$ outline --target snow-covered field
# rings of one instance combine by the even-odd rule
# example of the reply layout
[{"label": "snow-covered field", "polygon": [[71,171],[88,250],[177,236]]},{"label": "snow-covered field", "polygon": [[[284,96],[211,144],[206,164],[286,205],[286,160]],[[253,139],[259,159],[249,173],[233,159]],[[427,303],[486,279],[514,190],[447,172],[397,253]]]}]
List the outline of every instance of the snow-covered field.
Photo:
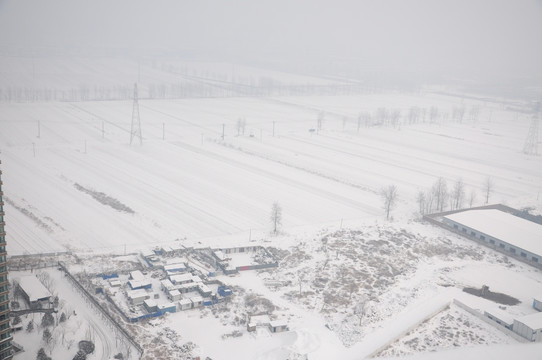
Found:
[{"label": "snow-covered field", "polygon": [[[522,112],[523,105],[507,101],[454,96],[425,92],[410,94],[392,92],[345,96],[306,96],[139,100],[143,141],[130,144],[132,101],[0,103],[0,151],[9,256],[71,251],[89,263],[72,267],[100,272],[111,266],[106,255],[129,253],[170,242],[195,247],[217,247],[251,242],[271,248],[279,259],[279,269],[219,278],[236,290],[233,300],[226,307],[189,311],[156,319],[152,324],[130,326],[150,354],[173,354],[186,353],[220,359],[325,359],[334,358],[355,359],[482,344],[497,348],[494,358],[503,354],[495,344],[509,343],[518,346],[516,341],[449,303],[455,297],[482,311],[497,305],[460,291],[464,286],[479,287],[485,284],[522,301],[506,310],[515,316],[531,313],[532,297],[542,293],[542,272],[439,229],[418,222],[416,194],[429,188],[441,176],[451,185],[461,178],[465,185],[464,206],[485,204],[485,182],[489,176],[494,184],[488,202],[541,210],[542,158],[522,153],[531,115]],[[287,320],[291,331],[273,335],[266,330],[246,332],[246,314],[264,309],[274,317]],[[397,185],[399,203],[386,222],[380,192],[382,186]],[[282,224],[278,235],[271,235],[270,212],[274,201],[282,207]],[[382,109],[400,114],[396,121],[377,121]],[[407,115],[415,107],[426,111],[415,122]],[[104,344],[94,358],[113,355],[112,350]],[[539,349],[522,345],[525,357],[533,357]],[[460,121],[452,115],[460,107],[467,113]],[[360,112],[372,113],[372,121],[358,120]],[[238,128],[238,118],[246,118],[246,126]],[[72,296],[73,302],[85,309],[85,303]],[[316,119],[324,112],[320,130]]]},{"label": "snow-covered field", "polygon": [[[451,184],[461,177],[468,193],[475,191],[474,206],[485,203],[484,181],[490,175],[495,185],[489,202],[536,205],[542,179],[541,158],[521,153],[530,118],[488,102],[476,120],[458,122],[440,119],[435,123],[404,124],[400,126],[363,126],[357,131],[357,113],[362,109],[375,110],[382,102],[407,111],[409,104],[439,107],[443,113],[460,103],[461,99],[430,95],[380,95],[275,99],[257,98],[140,101],[143,143],[129,145],[132,105],[130,101],[62,103],[0,104],[0,141],[7,212],[10,216],[6,227],[10,237],[9,254],[54,252],[64,249],[80,251],[117,251],[187,238],[188,243],[232,235],[247,239],[251,231],[266,233],[269,229],[269,213],[273,202],[278,201],[282,208],[284,229],[383,217],[380,188],[393,183],[397,186],[400,203],[394,217],[410,217],[417,209],[415,202],[417,191],[428,189],[438,177],[444,177]],[[307,131],[316,127],[316,119],[320,109],[327,112],[319,134]],[[239,116],[248,119],[244,135],[237,136],[236,123]]]}]

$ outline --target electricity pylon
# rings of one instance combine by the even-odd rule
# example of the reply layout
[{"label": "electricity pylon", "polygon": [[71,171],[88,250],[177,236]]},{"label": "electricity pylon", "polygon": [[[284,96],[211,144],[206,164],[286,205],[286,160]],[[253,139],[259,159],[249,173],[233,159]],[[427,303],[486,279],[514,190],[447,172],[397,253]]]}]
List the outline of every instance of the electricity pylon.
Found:
[{"label": "electricity pylon", "polygon": [[139,112],[138,98],[137,83],[135,83],[134,88],[134,96],[133,109],[131,126],[130,135],[130,146],[135,138],[139,136],[140,145],[142,145],[142,141],[141,124]]}]

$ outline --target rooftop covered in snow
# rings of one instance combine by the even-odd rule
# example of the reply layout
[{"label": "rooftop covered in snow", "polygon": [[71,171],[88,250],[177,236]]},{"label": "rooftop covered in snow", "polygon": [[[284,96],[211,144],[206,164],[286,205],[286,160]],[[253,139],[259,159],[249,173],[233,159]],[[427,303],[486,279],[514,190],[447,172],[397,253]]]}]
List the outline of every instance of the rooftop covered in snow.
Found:
[{"label": "rooftop covered in snow", "polygon": [[48,289],[38,280],[36,276],[32,275],[28,276],[23,276],[19,278],[19,285],[26,295],[27,295],[30,302],[35,302],[41,300],[46,300],[52,296]]},{"label": "rooftop covered in snow", "polygon": [[530,328],[534,330],[541,329],[542,329],[542,312],[538,312],[540,313],[536,313],[524,316],[517,319],[515,320],[522,323]]},{"label": "rooftop covered in snow", "polygon": [[469,210],[445,216],[445,218],[468,227],[496,239],[501,240],[517,247],[528,251],[532,253],[542,255],[542,225],[532,222],[502,211],[494,209],[483,209],[481,210]]}]

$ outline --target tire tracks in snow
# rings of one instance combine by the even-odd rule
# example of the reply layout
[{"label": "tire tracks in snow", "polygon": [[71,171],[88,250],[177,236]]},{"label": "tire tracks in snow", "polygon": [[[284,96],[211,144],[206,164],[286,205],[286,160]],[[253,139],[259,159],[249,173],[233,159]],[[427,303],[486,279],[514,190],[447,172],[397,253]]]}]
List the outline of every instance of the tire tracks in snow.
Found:
[{"label": "tire tracks in snow", "polygon": [[[180,141],[173,142],[173,144],[191,152],[211,158],[251,173],[266,177],[266,178],[273,179],[281,183],[286,184],[311,193],[315,195],[347,206],[365,210],[368,213],[372,215],[381,215],[381,209],[372,206],[331,192],[315,186],[284,176],[277,174],[273,172],[255,167],[244,163],[218,154],[210,151],[204,150]],[[304,170],[296,169],[302,171]]]}]

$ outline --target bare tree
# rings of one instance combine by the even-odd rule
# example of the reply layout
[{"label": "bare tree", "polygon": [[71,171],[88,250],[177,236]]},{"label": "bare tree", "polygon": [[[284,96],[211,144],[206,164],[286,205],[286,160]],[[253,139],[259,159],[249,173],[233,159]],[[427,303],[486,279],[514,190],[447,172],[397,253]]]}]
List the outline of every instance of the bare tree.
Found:
[{"label": "bare tree", "polygon": [[454,185],[453,191],[452,194],[452,208],[454,209],[458,209],[462,207],[465,193],[464,184],[462,179],[458,179]]},{"label": "bare tree", "polygon": [[359,321],[359,326],[361,326],[362,319],[363,319],[366,313],[366,307],[368,300],[366,296],[362,295],[359,301],[355,307],[354,310],[354,314],[358,317]]},{"label": "bare tree", "polygon": [[484,184],[484,191],[486,195],[485,205],[486,204],[488,204],[490,196],[494,189],[494,183],[493,179],[489,176],[488,176],[485,181]]},{"label": "bare tree", "polygon": [[447,184],[445,179],[441,177],[437,179],[432,188],[432,191],[436,204],[435,203],[437,210],[442,212],[444,210],[446,201],[448,197]]},{"label": "bare tree", "polygon": [[381,189],[381,196],[384,201],[384,208],[386,212],[386,219],[389,219],[389,217],[391,210],[395,207],[397,199],[397,187],[394,185],[389,185],[388,187],[384,188]]},{"label": "bare tree", "polygon": [[281,225],[282,221],[282,209],[279,203],[278,202],[274,202],[272,206],[270,218],[271,221],[273,226],[273,230],[274,234],[276,234],[279,226]]},{"label": "bare tree", "polygon": [[419,213],[423,216],[425,214],[426,204],[426,200],[424,191],[420,190],[417,195],[416,200],[418,204]]},{"label": "bare tree", "polygon": [[474,203],[476,200],[476,193],[474,189],[472,189],[470,193],[469,201],[469,205],[472,209]]}]

